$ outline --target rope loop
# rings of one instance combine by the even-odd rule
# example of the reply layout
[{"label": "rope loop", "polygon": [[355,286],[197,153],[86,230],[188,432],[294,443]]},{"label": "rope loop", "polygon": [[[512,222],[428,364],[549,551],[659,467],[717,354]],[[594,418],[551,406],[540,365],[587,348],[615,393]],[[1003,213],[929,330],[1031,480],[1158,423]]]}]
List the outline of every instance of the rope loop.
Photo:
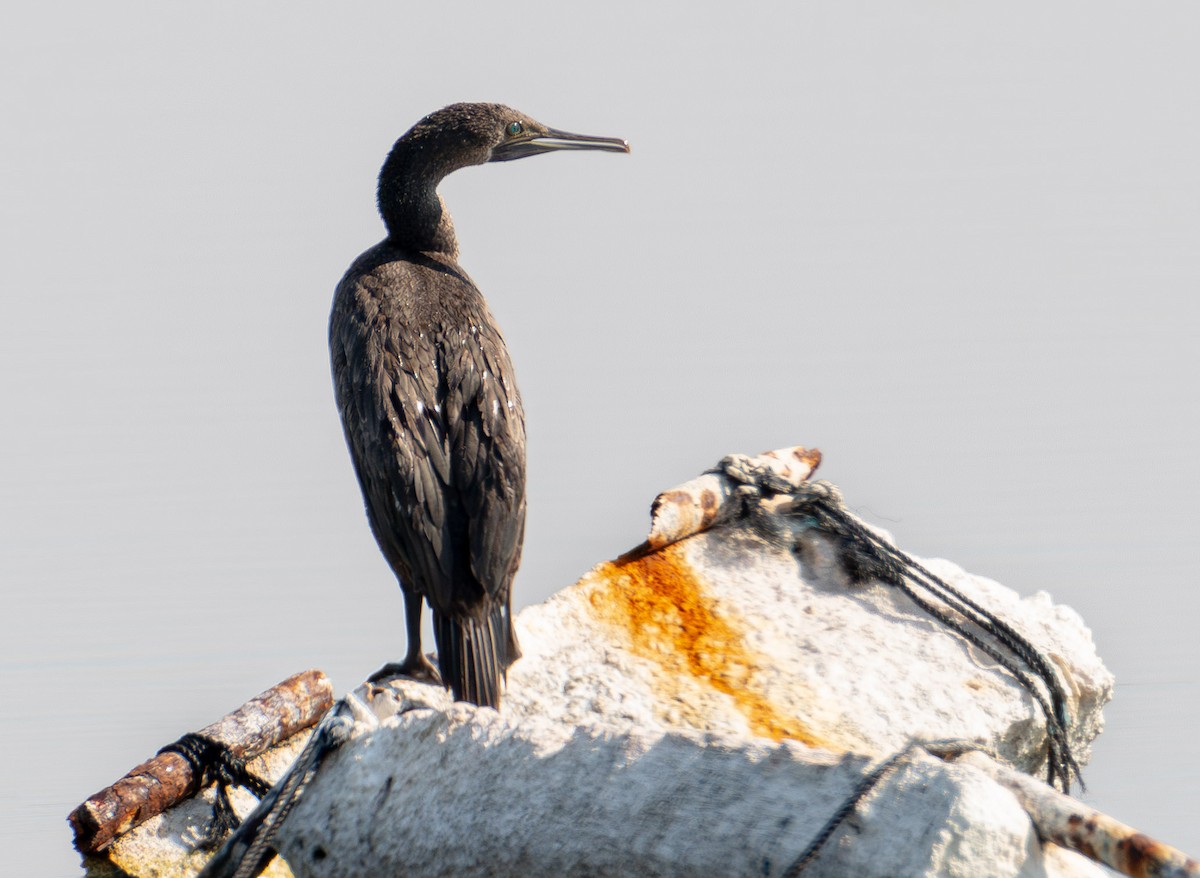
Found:
[{"label": "rope loop", "polygon": [[191,794],[195,793],[211,784],[215,784],[215,794],[210,825],[198,845],[201,849],[213,848],[241,824],[227,792],[231,786],[240,786],[247,789],[260,799],[269,792],[271,784],[247,770],[245,761],[233,755],[227,745],[195,733],[187,733],[176,741],[161,748],[158,753],[175,752],[186,760],[192,771]]}]

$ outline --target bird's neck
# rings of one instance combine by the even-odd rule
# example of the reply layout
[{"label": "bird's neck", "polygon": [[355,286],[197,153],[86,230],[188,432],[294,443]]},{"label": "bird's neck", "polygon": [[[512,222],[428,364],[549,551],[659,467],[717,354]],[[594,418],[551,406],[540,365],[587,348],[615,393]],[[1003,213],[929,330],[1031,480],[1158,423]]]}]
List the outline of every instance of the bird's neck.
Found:
[{"label": "bird's neck", "polygon": [[388,231],[388,240],[396,246],[413,251],[442,253],[457,259],[458,247],[452,219],[436,189],[446,171],[430,164],[419,151],[408,148],[402,141],[393,148],[381,172],[378,191],[378,206]]}]

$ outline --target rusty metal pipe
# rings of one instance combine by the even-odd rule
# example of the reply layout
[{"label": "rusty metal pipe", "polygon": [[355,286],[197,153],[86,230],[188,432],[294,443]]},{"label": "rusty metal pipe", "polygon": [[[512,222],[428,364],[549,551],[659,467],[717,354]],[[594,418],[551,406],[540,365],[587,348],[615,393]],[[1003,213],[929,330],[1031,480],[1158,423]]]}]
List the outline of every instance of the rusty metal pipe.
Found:
[{"label": "rusty metal pipe", "polygon": [[[713,471],[657,495],[651,506],[651,527],[644,548],[648,550],[657,550],[705,530],[732,514],[731,504],[738,485],[722,472]],[[757,456],[735,455],[729,456],[745,467],[760,469],[796,489],[810,477],[821,461],[820,451],[797,446],[765,452]]]},{"label": "rusty metal pipe", "polygon": [[1197,878],[1200,874],[1200,864],[1177,849],[1156,840],[1024,774],[1006,766],[978,751],[970,751],[954,761],[980,770],[1013,793],[1029,815],[1040,838],[1077,852],[1132,878]]},{"label": "rusty metal pipe", "polygon": [[[103,850],[118,836],[194,794],[197,781],[187,760],[177,752],[161,753],[131,770],[125,777],[91,797],[75,809],[68,819],[74,832],[76,849],[85,855]],[[292,676],[262,693],[232,713],[200,731],[202,736],[226,745],[234,756],[245,759],[253,758],[317,722],[333,703],[333,690],[330,680],[319,670],[309,670]]]}]

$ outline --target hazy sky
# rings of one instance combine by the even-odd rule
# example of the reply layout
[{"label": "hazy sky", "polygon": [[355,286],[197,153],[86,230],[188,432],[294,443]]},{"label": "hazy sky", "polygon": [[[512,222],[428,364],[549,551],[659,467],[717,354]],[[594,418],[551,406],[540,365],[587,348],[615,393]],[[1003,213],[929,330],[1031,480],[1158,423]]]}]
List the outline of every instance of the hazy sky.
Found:
[{"label": "hazy sky", "polygon": [[8,13],[0,42],[0,218],[6,292],[0,330],[0,575],[7,606],[0,632],[4,704],[0,823],[9,870],[62,875],[76,867],[63,818],[74,805],[183,732],[203,725],[294,670],[318,665],[344,690],[404,649],[401,596],[369,533],[332,400],[325,335],[332,289],[350,261],[382,236],[373,201],[375,174],[393,140],[423,114],[455,100],[501,100],[557,128],[629,138],[633,155],[577,154],[464,170],[442,186],[458,227],[463,263],[487,295],[512,349],[529,421],[530,517],[517,603],[536,602],[643,538],[650,498],[732,451],[815,445],[852,506],[916,554],[947,557],[1027,594],[1043,589],[1082,613],[1119,685],[1087,776],[1094,805],[1195,855],[1200,851],[1200,648],[1196,567],[1200,372],[1200,6],[1188,2],[948,3],[880,1],[745,5],[624,3],[389,4],[31,4]]}]

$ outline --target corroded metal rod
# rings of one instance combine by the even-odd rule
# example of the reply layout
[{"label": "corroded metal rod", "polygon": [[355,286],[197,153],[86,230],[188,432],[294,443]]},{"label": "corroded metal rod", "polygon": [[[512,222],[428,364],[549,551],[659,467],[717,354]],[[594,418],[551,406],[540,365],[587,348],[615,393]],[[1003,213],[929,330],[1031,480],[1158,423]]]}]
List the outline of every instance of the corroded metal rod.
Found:
[{"label": "corroded metal rod", "polygon": [[[722,472],[712,471],[657,495],[651,506],[651,527],[645,546],[648,550],[656,550],[705,530],[725,518],[731,512],[729,505],[739,484]],[[797,446],[765,452],[757,456],[731,455],[727,459],[747,470],[761,470],[794,489],[811,476],[821,461],[820,451]]]},{"label": "corroded metal rod", "polygon": [[[198,782],[187,760],[176,751],[159,754],[137,766],[117,782],[92,796],[75,809],[68,818],[75,835],[75,847],[82,854],[100,852],[118,836],[194,794]],[[333,686],[320,670],[308,670],[292,676],[247,702],[235,711],[200,731],[203,737],[226,745],[234,756],[243,759],[253,758],[317,722],[333,703]]]},{"label": "corroded metal rod", "polygon": [[1200,874],[1200,863],[1172,847],[1147,836],[1069,796],[1060,793],[1031,777],[1001,764],[980,752],[972,751],[960,757],[957,761],[982,771],[1014,794],[1029,815],[1039,836],[1044,840],[1075,851],[1133,878],[1197,878]]}]

